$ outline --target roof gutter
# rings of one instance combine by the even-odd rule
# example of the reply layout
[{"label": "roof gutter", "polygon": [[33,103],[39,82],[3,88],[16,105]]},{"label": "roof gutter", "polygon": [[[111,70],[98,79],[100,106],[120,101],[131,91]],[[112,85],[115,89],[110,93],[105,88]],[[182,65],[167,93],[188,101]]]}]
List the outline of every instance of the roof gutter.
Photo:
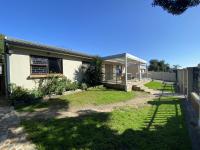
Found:
[{"label": "roof gutter", "polygon": [[68,51],[65,49],[44,46],[43,45],[31,44],[27,44],[22,42],[9,40],[5,40],[6,44],[9,46],[11,46],[19,48],[22,48],[31,49],[29,50],[44,52],[58,54],[68,56],[76,57],[77,58],[92,59],[96,56],[91,56],[84,54],[83,54],[76,52]]}]

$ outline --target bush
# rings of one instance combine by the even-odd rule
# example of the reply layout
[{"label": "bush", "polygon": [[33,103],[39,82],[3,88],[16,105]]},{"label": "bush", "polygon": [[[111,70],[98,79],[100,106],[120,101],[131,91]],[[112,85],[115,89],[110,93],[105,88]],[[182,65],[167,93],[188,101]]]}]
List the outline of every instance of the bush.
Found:
[{"label": "bush", "polygon": [[38,89],[42,94],[43,96],[55,94],[59,94],[59,95],[63,93],[65,90],[67,79],[66,77],[53,76],[49,76],[49,77],[45,79],[41,79],[39,82],[39,86]]},{"label": "bush", "polygon": [[22,104],[31,104],[35,102],[40,99],[41,99],[41,95],[38,91],[37,93],[37,90],[29,90],[19,86],[17,86],[14,84],[13,83],[10,87],[11,92],[10,97],[10,99],[13,105]]},{"label": "bush", "polygon": [[95,57],[93,61],[87,70],[86,69],[85,76],[85,81],[88,85],[92,86],[96,86],[101,84],[102,80],[102,59],[99,57]]},{"label": "bush", "polygon": [[81,86],[82,91],[83,90],[87,90],[87,88],[88,88],[86,83],[82,83]]},{"label": "bush", "polygon": [[66,89],[65,87],[66,91],[75,90],[79,88],[79,86],[78,82],[73,82],[70,80],[68,80],[66,84]]}]

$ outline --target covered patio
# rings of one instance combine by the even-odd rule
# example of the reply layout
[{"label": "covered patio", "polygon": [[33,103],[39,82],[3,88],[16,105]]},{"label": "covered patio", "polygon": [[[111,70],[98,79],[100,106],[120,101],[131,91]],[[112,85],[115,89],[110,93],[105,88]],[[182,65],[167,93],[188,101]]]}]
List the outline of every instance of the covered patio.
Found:
[{"label": "covered patio", "polygon": [[103,73],[103,83],[110,84],[120,85],[120,86],[124,87],[126,91],[128,90],[127,87],[132,83],[136,81],[140,81],[145,79],[148,78],[148,72],[147,65],[147,61],[144,60],[133,55],[126,53],[121,53],[123,54],[118,54],[105,57],[103,57],[103,69],[102,67]]}]

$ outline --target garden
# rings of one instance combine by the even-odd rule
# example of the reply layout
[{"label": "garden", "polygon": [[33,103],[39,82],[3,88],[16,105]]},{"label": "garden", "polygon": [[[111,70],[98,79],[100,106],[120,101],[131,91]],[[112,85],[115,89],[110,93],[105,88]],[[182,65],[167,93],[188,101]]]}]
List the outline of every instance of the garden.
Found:
[{"label": "garden", "polygon": [[37,119],[22,120],[22,125],[29,136],[29,137],[39,150],[50,149],[149,149],[163,149],[161,150],[175,149],[186,150],[191,149],[191,145],[184,119],[184,115],[181,104],[181,99],[172,97],[168,97],[166,98],[156,99],[148,101],[148,105],[142,108],[124,107],[116,109],[111,112],[92,112],[74,117],[69,117],[58,119],[59,118]]},{"label": "garden", "polygon": [[[87,75],[83,82],[80,83],[71,81],[63,76],[52,76],[39,80],[39,85],[37,89],[29,90],[23,88],[15,85],[10,86],[12,92],[10,98],[12,103],[15,107],[22,119],[21,125],[28,135],[28,138],[35,144],[37,149],[41,150],[56,149],[140,149],[146,149],[150,150],[161,149],[163,150],[174,149],[186,150],[191,149],[191,144],[185,122],[184,114],[180,98],[167,96],[167,97],[152,98],[151,95],[140,92],[141,97],[138,97],[138,92],[134,91],[128,92],[120,91],[112,89],[108,89],[100,85],[101,71],[94,66],[88,69]],[[153,81],[146,84],[148,88],[170,92],[174,91],[173,85]],[[65,95],[65,91],[74,91],[77,89],[81,89],[81,91]],[[69,108],[77,108],[75,116],[69,114],[74,113]],[[108,105],[113,105],[113,109],[105,110]],[[94,109],[97,105],[101,107],[101,111]],[[133,105],[133,101],[135,104],[139,103],[143,105]],[[68,115],[62,116],[63,112]],[[117,108],[115,105],[120,103]]]}]

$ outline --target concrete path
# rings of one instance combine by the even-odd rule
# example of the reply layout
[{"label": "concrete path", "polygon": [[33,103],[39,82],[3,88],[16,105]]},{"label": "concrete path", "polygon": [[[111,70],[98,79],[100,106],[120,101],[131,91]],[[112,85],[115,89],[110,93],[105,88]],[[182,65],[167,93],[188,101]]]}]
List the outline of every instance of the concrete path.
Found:
[{"label": "concrete path", "polygon": [[34,150],[35,148],[35,147],[31,142],[27,140],[27,136],[24,131],[22,127],[19,127],[20,123],[20,120],[12,107],[4,106],[5,107],[0,107],[0,150]]}]

